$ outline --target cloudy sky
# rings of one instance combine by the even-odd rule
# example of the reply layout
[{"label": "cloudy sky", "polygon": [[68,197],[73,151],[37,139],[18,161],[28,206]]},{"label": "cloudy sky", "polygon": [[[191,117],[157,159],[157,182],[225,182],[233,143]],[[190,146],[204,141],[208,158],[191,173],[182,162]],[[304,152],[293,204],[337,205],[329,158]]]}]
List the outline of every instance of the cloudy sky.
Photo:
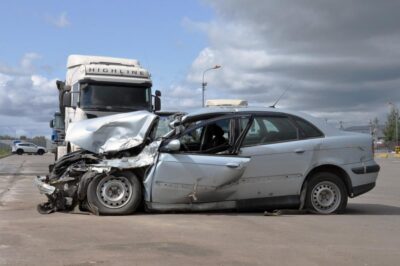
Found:
[{"label": "cloudy sky", "polygon": [[277,107],[301,110],[325,118],[333,124],[343,120],[345,125],[366,124],[376,116],[383,122],[388,109],[388,101],[400,104],[400,1],[351,0],[319,1],[298,0],[254,1],[239,0],[213,1],[118,1],[112,3],[108,1],[82,1],[16,1],[0,2],[0,134],[21,135],[51,134],[47,124],[57,107],[57,92],[54,80],[65,78],[65,65],[68,54],[86,54],[134,58],[138,59],[153,75],[154,88],[163,91],[163,108],[186,109],[201,105],[201,79],[203,70],[217,64],[223,65],[221,69],[208,72],[206,98],[234,98],[247,99],[250,104],[267,106],[273,103],[285,89],[289,89]]}]

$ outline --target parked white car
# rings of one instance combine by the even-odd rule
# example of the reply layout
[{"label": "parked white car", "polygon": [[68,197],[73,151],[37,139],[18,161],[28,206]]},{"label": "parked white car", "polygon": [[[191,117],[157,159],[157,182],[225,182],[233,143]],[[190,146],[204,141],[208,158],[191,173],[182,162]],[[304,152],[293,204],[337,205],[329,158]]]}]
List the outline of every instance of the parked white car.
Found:
[{"label": "parked white car", "polygon": [[84,149],[79,153],[72,153],[57,162],[49,176],[36,179],[39,190],[48,196],[49,200],[38,209],[45,212],[73,209],[78,203],[95,213],[117,215],[133,213],[144,202],[147,211],[263,210],[282,208],[308,209],[313,212],[324,214],[344,212],[349,197],[353,198],[374,188],[380,167],[374,160],[372,135],[340,131],[330,126],[326,122],[302,113],[271,108],[205,108],[178,118],[171,125],[171,131],[158,140],[155,136],[159,116],[143,111],[123,114],[78,122],[69,131],[69,140]]},{"label": "parked white car", "polygon": [[41,146],[36,145],[32,143],[26,142],[20,142],[18,143],[14,143],[12,147],[12,153],[17,153],[15,154],[21,155],[25,153],[30,154],[35,154],[42,155],[47,152],[47,149]]}]

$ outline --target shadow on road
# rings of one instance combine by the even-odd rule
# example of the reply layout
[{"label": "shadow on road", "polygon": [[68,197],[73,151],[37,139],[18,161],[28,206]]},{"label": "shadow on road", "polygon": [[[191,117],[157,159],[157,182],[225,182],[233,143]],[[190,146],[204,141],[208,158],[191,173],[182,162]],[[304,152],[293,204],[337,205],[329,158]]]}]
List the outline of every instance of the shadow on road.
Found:
[{"label": "shadow on road", "polygon": [[400,215],[400,207],[393,206],[380,204],[357,203],[356,203],[351,203],[350,205],[349,203],[345,212],[345,215]]}]

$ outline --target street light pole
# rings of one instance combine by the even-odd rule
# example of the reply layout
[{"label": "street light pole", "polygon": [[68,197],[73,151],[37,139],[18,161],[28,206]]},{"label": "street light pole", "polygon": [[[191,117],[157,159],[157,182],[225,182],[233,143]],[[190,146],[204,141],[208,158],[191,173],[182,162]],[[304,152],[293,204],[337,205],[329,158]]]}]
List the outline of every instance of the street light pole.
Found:
[{"label": "street light pole", "polygon": [[207,85],[207,84],[204,79],[205,77],[205,73],[210,70],[221,68],[221,66],[219,65],[214,65],[216,66],[207,69],[203,71],[202,78],[202,107],[206,106],[205,105],[205,88]]},{"label": "street light pole", "polygon": [[395,105],[391,102],[389,102],[389,105],[391,105],[395,113],[395,138],[396,146],[399,146],[398,139],[398,122],[399,116],[398,111]]}]

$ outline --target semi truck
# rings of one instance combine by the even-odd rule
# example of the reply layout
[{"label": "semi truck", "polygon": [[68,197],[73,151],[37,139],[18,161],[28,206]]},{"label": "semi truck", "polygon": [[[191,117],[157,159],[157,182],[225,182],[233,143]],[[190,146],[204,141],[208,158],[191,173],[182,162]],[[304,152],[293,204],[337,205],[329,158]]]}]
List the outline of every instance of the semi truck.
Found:
[{"label": "semi truck", "polygon": [[[58,135],[65,135],[70,124],[78,121],[120,113],[140,110],[157,111],[161,109],[161,92],[156,90],[154,96],[152,93],[152,85],[151,74],[141,66],[138,60],[133,59],[117,58],[98,56],[76,55],[69,55],[67,62],[67,71],[65,81],[58,81],[56,82],[59,93],[59,116],[64,122],[64,132],[57,130]],[[62,143],[57,143],[56,159],[60,158],[67,153],[78,150],[78,147],[62,139]]]}]

